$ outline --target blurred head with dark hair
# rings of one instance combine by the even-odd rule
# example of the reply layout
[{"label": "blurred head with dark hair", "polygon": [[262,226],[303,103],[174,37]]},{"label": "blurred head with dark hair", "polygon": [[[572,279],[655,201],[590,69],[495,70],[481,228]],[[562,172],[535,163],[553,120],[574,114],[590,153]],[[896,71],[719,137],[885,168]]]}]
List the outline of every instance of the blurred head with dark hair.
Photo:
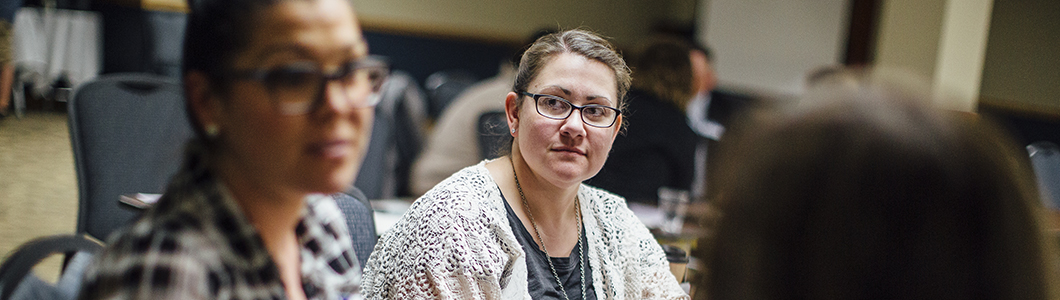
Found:
[{"label": "blurred head with dark hair", "polygon": [[632,67],[634,79],[632,83],[633,88],[648,92],[683,111],[696,93],[697,83],[692,64],[692,48],[686,43],[680,40],[665,38],[659,38],[645,46],[633,60]]},{"label": "blurred head with dark hair", "polygon": [[697,255],[707,263],[708,274],[697,279],[698,299],[1056,299],[1056,243],[1044,233],[1040,221],[1040,208],[1024,154],[996,128],[981,118],[930,108],[931,98],[922,93],[866,73],[840,72],[830,76],[845,76],[839,81],[822,80],[795,105],[782,111],[764,114],[753,126],[736,129],[723,152],[719,195],[711,234],[702,240]]},{"label": "blurred head with dark hair", "polygon": [[351,4],[345,0],[208,0],[195,2],[188,17],[183,56],[183,81],[188,112],[200,140],[206,144],[212,163],[222,177],[242,177],[244,181],[277,191],[277,195],[300,201],[302,193],[332,193],[344,190],[353,181],[367,147],[379,87],[387,72],[385,64],[369,56],[367,47]]}]

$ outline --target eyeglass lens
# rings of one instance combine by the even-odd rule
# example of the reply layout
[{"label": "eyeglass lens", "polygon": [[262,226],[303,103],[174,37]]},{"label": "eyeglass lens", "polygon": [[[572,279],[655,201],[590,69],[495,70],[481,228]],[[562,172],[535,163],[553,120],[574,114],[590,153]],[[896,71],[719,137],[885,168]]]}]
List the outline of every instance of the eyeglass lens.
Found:
[{"label": "eyeglass lens", "polygon": [[384,63],[376,61],[359,61],[346,64],[331,74],[324,74],[315,64],[307,63],[293,64],[267,71],[261,80],[270,90],[271,96],[285,114],[301,114],[306,113],[315,108],[325,98],[323,93],[331,81],[337,82],[344,98],[356,107],[367,107],[375,105],[379,98],[377,94],[388,74],[388,69]]},{"label": "eyeglass lens", "polygon": [[[534,94],[537,110],[543,116],[553,119],[565,119],[571,115],[574,108],[573,104],[566,100],[555,96]],[[608,107],[600,105],[587,105],[579,108],[582,121],[587,124],[596,127],[610,127],[615,121],[617,117],[617,111]]]}]

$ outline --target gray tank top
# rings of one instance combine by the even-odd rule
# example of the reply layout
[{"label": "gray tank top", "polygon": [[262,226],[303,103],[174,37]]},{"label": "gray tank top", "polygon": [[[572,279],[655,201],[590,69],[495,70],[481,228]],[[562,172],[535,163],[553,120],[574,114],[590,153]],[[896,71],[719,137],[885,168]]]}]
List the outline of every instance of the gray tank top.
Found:
[{"label": "gray tank top", "polygon": [[[540,249],[527,229],[522,223],[502,194],[502,199],[504,203],[510,225],[526,256],[528,275],[528,290],[532,299],[562,299],[556,280],[551,271],[544,252]],[[597,299],[592,283],[592,272],[587,255],[579,254],[579,247],[577,244],[569,257],[553,257],[552,262],[570,300],[582,299],[581,290],[581,271],[577,262],[580,257],[585,267],[586,300],[593,300]],[[586,237],[583,233],[578,243],[584,245],[585,251],[589,251]]]}]

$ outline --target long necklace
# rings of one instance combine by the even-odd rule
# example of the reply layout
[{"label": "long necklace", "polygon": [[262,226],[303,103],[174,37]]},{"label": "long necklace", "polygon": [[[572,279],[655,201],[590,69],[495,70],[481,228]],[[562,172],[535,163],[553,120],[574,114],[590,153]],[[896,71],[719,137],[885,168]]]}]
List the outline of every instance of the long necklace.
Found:
[{"label": "long necklace", "polygon": [[[514,160],[511,160],[516,185],[525,210],[529,218],[538,238],[538,242],[545,255],[551,271],[555,278],[561,293],[564,299],[569,300],[563,285],[553,264],[537,225],[533,217],[515,171]],[[576,212],[576,218],[579,224],[578,229],[578,237],[579,253],[578,262],[581,278],[581,289],[582,299],[586,299],[585,274],[584,265],[582,261],[584,257],[584,244],[580,241],[582,232],[580,206],[579,198],[576,196],[575,200]]]}]

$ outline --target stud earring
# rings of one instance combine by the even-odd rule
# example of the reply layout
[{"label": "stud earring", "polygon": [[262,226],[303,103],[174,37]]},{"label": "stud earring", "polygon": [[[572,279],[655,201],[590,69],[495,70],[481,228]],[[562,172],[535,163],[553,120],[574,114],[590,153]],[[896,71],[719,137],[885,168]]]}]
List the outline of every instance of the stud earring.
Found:
[{"label": "stud earring", "polygon": [[511,133],[515,133],[516,131],[516,129],[515,128],[511,128]]},{"label": "stud earring", "polygon": [[220,130],[218,125],[214,124],[210,124],[205,126],[204,131],[208,138],[214,138],[218,136]]}]

